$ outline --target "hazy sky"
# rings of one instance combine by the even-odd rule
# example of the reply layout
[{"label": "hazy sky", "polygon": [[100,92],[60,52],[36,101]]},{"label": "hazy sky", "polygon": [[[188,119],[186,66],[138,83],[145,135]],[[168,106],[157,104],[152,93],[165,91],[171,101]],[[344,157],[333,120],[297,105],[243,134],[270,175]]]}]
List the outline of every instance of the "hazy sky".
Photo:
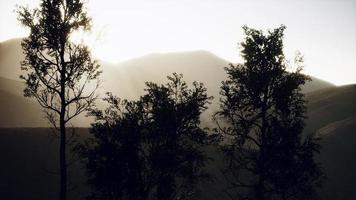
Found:
[{"label": "hazy sky", "polygon": [[[88,4],[89,15],[93,18],[93,31],[85,36],[85,42],[90,45],[95,56],[105,61],[117,62],[155,52],[185,51],[202,49],[207,50],[221,57],[233,62],[238,61],[239,57],[238,42],[242,42],[243,36],[241,27],[245,24],[258,29],[271,29],[284,23],[287,27],[285,34],[285,54],[291,59],[296,51],[300,51],[305,57],[305,72],[336,84],[356,83],[356,0],[263,0],[110,0],[90,0]],[[18,37],[26,36],[26,30],[19,25],[16,19],[16,15],[13,11],[16,4],[33,6],[38,4],[39,0],[0,0],[0,41]],[[76,39],[81,38],[81,34],[72,37]]]}]

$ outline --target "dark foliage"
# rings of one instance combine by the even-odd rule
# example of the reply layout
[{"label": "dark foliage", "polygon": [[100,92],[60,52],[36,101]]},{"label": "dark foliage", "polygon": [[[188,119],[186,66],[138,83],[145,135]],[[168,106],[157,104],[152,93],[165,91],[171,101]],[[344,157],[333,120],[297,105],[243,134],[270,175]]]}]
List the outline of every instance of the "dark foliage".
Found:
[{"label": "dark foliage", "polygon": [[83,7],[83,1],[79,0],[42,0],[39,8],[33,10],[23,7],[18,7],[18,17],[20,22],[26,27],[30,29],[30,35],[22,41],[22,47],[25,59],[22,63],[22,69],[26,73],[20,77],[26,82],[26,87],[23,94],[28,97],[34,97],[43,108],[48,119],[55,128],[58,129],[60,138],[60,151],[59,149],[61,185],[60,186],[60,199],[66,199],[67,179],[66,144],[69,140],[66,136],[66,127],[68,122],[91,106],[96,98],[95,91],[98,86],[97,78],[101,72],[98,70],[99,66],[96,61],[92,60],[90,53],[87,47],[81,44],[74,44],[68,40],[72,32],[80,30],[88,30],[90,27],[90,18],[88,18]]},{"label": "dark foliage", "polygon": [[103,111],[97,109],[92,112],[97,119],[92,128],[93,139],[78,148],[85,161],[89,178],[89,183],[93,188],[93,192],[89,199],[135,199],[139,200],[150,199],[159,199],[163,200],[176,199],[194,199],[196,195],[196,186],[199,181],[208,177],[202,170],[206,160],[206,155],[202,152],[201,147],[210,141],[206,131],[200,127],[200,115],[205,109],[211,98],[207,96],[206,89],[201,83],[194,82],[191,90],[182,79],[182,75],[174,74],[168,77],[169,83],[165,85],[158,85],[154,83],[146,83],[146,94],[137,101],[121,100],[109,94],[105,100],[111,105]]},{"label": "dark foliage", "polygon": [[243,28],[246,35],[245,40],[241,45],[244,63],[235,65],[231,64],[226,70],[228,74],[228,79],[222,82],[221,93],[221,109],[215,116],[219,132],[224,136],[223,149],[226,156],[227,166],[224,173],[230,185],[226,192],[234,198],[243,199],[315,199],[315,188],[320,185],[322,173],[318,165],[314,160],[314,154],[319,152],[319,146],[316,139],[312,137],[302,138],[302,132],[304,127],[305,111],[305,103],[304,96],[301,92],[301,87],[309,78],[301,73],[302,57],[297,56],[295,62],[297,69],[293,72],[285,71],[288,65],[283,53],[283,33],[286,27],[282,26],[265,34],[261,31],[245,27]]}]

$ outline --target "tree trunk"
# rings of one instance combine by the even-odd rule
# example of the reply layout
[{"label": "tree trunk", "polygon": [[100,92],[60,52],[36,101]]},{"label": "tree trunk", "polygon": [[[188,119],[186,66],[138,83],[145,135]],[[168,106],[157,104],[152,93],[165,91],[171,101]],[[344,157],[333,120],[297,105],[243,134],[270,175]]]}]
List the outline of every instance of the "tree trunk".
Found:
[{"label": "tree trunk", "polygon": [[65,117],[66,113],[65,84],[65,80],[66,66],[64,58],[64,50],[65,44],[62,44],[61,59],[61,63],[62,67],[61,72],[61,91],[60,96],[61,102],[60,123],[60,146],[59,150],[60,162],[60,200],[66,200],[67,186],[67,174],[66,153],[66,132]]},{"label": "tree trunk", "polygon": [[59,149],[60,167],[60,200],[66,200],[67,184],[67,173],[66,154],[66,130],[64,118],[65,110],[63,113],[63,107],[62,110],[60,117],[60,145]]},{"label": "tree trunk", "polygon": [[265,147],[267,138],[266,137],[266,133],[268,128],[267,115],[267,111],[268,103],[267,105],[268,97],[268,86],[263,93],[265,93],[264,94],[261,107],[261,115],[262,119],[261,124],[261,130],[260,128],[261,134],[261,145],[259,151],[259,156],[257,160],[258,174],[259,177],[258,180],[256,191],[256,198],[259,200],[264,200],[265,198],[265,193],[264,195],[265,190],[264,175],[265,170],[264,167],[266,160],[265,155],[266,157],[265,151]]},{"label": "tree trunk", "polygon": [[264,200],[265,199],[264,194],[264,187],[263,183],[264,184],[262,179],[260,176],[259,181],[257,187],[255,193],[256,191],[256,199],[260,200]]}]

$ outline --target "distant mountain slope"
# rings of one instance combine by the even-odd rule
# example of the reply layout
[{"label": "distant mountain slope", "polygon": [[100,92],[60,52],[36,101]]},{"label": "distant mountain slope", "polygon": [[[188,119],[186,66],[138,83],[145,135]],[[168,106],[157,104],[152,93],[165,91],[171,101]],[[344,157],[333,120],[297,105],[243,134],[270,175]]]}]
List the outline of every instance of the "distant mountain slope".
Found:
[{"label": "distant mountain slope", "polygon": [[[109,82],[108,87],[113,88],[110,83],[113,83],[126,86],[123,88],[132,87],[129,89],[123,90],[123,96],[131,97],[126,90],[138,90],[143,89],[134,86],[143,86],[144,81],[158,81],[162,80],[168,75],[174,72],[183,73],[188,80],[194,80],[202,82],[212,89],[212,94],[219,87],[220,83],[226,76],[225,72],[223,68],[228,66],[228,61],[224,60],[209,52],[201,50],[203,51],[198,51],[171,53],[151,54],[116,64],[112,64],[102,61],[100,61],[103,71],[104,80]],[[21,74],[20,63],[24,58],[20,44],[21,44],[21,39],[17,38],[0,43],[0,76],[9,79],[18,80],[18,76]],[[313,81],[307,84],[304,89],[306,93],[323,88],[332,87],[334,84],[312,77]]]},{"label": "distant mountain slope", "polygon": [[308,106],[308,118],[306,122],[307,126],[305,132],[313,132],[321,130],[322,128],[339,121],[339,125],[343,123],[350,123],[349,118],[356,117],[356,84],[339,87],[324,89],[312,92],[307,94],[306,98],[308,102],[307,108]]},{"label": "distant mountain slope", "polygon": [[0,127],[39,127],[48,126],[46,121],[43,119],[40,106],[32,100],[22,98],[13,94],[0,90],[0,114],[1,112],[0,121]]},{"label": "distant mountain slope", "polygon": [[3,77],[15,80],[17,80],[20,74],[21,74],[20,63],[24,58],[21,47],[21,40],[19,39],[13,39],[0,43],[0,76]]},{"label": "distant mountain slope", "polygon": [[319,157],[325,172],[327,176],[327,179],[324,184],[321,194],[322,199],[332,200],[336,199],[347,200],[354,200],[356,196],[355,184],[356,176],[355,170],[356,168],[355,152],[356,142],[356,117],[352,119],[353,123],[343,123],[336,126],[332,128],[332,132],[322,138],[321,143],[321,153]]},{"label": "distant mountain slope", "polygon": [[[228,66],[228,63],[224,60],[206,51],[194,51],[192,52],[173,53],[161,54],[152,54],[117,64],[112,64],[110,68],[106,63],[102,62],[103,72],[104,88],[107,90],[112,91],[120,96],[131,99],[136,98],[142,95],[144,86],[146,81],[150,81],[160,83],[166,82],[166,76],[175,72],[184,74],[184,79],[188,82],[197,81],[202,82],[207,86],[209,94],[212,95],[218,94],[218,91],[221,81],[225,79],[224,67]],[[115,71],[109,69],[115,69],[117,73],[109,73],[105,72],[106,68],[109,72],[113,72]]]},{"label": "distant mountain slope", "polygon": [[322,89],[335,87],[335,85],[326,81],[319,79],[315,77],[311,76],[311,81],[306,83],[302,88],[303,92],[306,93],[312,92],[315,91]]},{"label": "distant mountain slope", "polygon": [[[144,93],[145,81],[151,81],[161,83],[166,82],[166,76],[175,72],[184,74],[184,79],[188,82],[196,81],[203,82],[208,90],[208,94],[215,97],[213,103],[203,117],[208,120],[217,105],[219,98],[220,85],[222,80],[226,79],[226,74],[223,68],[229,66],[228,62],[207,51],[193,51],[189,52],[152,54],[115,64],[99,61],[102,67],[103,73],[101,78],[103,83],[101,88],[98,92],[102,95],[107,91],[112,92],[122,98],[132,99],[136,99]],[[19,38],[0,43],[0,90],[5,91],[0,95],[5,95],[9,94],[16,95],[17,101],[29,102],[22,105],[28,105],[34,102],[29,99],[24,98],[22,92],[24,87],[18,76],[22,73],[20,69],[20,61],[24,58],[20,45],[21,41]],[[327,82],[314,78],[313,81],[304,86],[304,91],[308,92],[323,88],[332,87],[333,85]],[[83,116],[73,121],[73,126],[89,126],[91,121],[87,119]],[[30,124],[33,119],[35,124],[40,120],[35,117],[26,119],[31,120],[25,123],[21,122],[16,123],[16,117],[11,125],[15,126],[23,124]],[[22,116],[25,110],[14,106],[12,112],[18,113],[16,115]],[[6,121],[1,119],[0,122],[0,126],[10,126],[1,123]],[[15,98],[15,96],[8,97],[2,96],[3,99]],[[38,107],[38,105],[31,105],[31,109]],[[41,113],[40,108],[36,113]]]},{"label": "distant mountain slope", "polygon": [[[113,85],[118,85],[118,88],[112,90],[119,94],[121,91],[122,96],[132,97],[131,95],[136,96],[140,94],[133,94],[133,91],[141,91],[144,86],[144,81],[164,82],[167,75],[174,73],[172,72],[182,73],[187,81],[198,81],[203,83],[207,86],[209,94],[217,97],[220,90],[221,81],[226,79],[227,76],[224,68],[229,66],[229,62],[207,51],[200,51],[169,53],[155,54],[151,54],[124,62],[112,65],[112,68],[116,69],[119,74],[116,78],[109,77],[105,80],[116,80],[118,84],[110,84]],[[306,93],[329,87],[335,87],[335,85],[317,78],[311,76],[312,80],[303,87],[303,91]],[[108,75],[104,70],[103,76]],[[106,67],[105,62],[102,66]],[[110,88],[110,86],[106,86],[105,88]]]},{"label": "distant mountain slope", "polygon": [[20,80],[21,79],[15,80],[2,77],[0,77],[0,90],[2,90],[15,95],[23,97],[24,82],[23,84]]},{"label": "distant mountain slope", "polygon": [[[0,77],[0,113],[2,113],[0,116],[0,127],[46,127],[50,126],[41,108],[37,102],[32,98],[28,98],[23,96],[23,91],[24,85],[22,82]],[[71,124],[77,127],[88,127],[93,119],[85,117],[85,114],[80,114],[78,118],[72,120]]]},{"label": "distant mountain slope", "polygon": [[356,177],[355,169],[356,169],[355,153],[356,141],[356,84],[339,87],[324,89],[307,94],[308,106],[308,118],[306,122],[305,133],[315,133],[321,137],[321,152],[319,158],[328,177],[324,185],[322,192],[322,199],[336,199],[351,200],[356,197],[355,183]]}]

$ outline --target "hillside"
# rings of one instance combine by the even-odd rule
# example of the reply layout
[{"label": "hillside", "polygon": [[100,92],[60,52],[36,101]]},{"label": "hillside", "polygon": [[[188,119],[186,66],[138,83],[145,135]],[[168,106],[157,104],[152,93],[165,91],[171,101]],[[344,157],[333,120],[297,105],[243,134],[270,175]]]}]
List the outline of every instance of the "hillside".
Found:
[{"label": "hillside", "polygon": [[354,117],[352,123],[344,123],[340,126],[334,127],[330,135],[322,137],[321,144],[321,153],[319,158],[323,168],[327,176],[327,179],[324,185],[323,189],[321,193],[322,199],[329,199],[354,200],[356,196],[355,184],[356,176],[355,172],[356,166],[355,156],[356,138],[356,117]]},{"label": "hillside", "polygon": [[[1,197],[5,199],[12,200],[27,199],[25,200],[52,199],[57,195],[58,181],[58,176],[52,173],[56,170],[58,159],[58,140],[54,138],[50,129],[42,128],[31,129],[27,128],[14,128],[8,129],[0,128],[0,156],[5,164],[0,165],[0,189]],[[343,126],[337,125],[332,132],[326,135],[322,134],[321,147],[322,145],[321,154],[317,157],[328,177],[320,194],[323,200],[352,200],[356,195],[354,188],[355,173],[356,163],[354,159],[354,148],[356,145],[356,125],[355,121],[349,120],[341,120]],[[225,181],[220,172],[222,165],[222,156],[214,146],[204,149],[212,159],[206,169],[215,176],[212,181],[201,185],[201,199],[212,200],[218,199],[225,200],[231,199],[224,195],[223,189]],[[88,191],[85,181],[83,166],[77,163],[70,170],[70,184],[74,189],[69,191],[69,199],[77,200],[84,199]],[[348,86],[339,88],[334,90],[334,95],[327,97],[323,95],[309,96],[310,103],[314,103],[329,98],[340,98],[344,92],[339,92],[353,88],[353,92],[349,93],[351,96],[344,96],[342,97],[354,101],[355,87]],[[88,137],[88,129],[76,129],[80,141]],[[334,123],[319,123],[319,130]],[[312,111],[318,112],[320,106],[313,106]],[[326,114],[334,112],[332,109],[322,111]],[[309,123],[314,123],[319,119],[309,119]],[[350,113],[352,116],[356,116],[356,112]]]},{"label": "hillside", "polygon": [[334,88],[324,89],[307,94],[308,106],[308,115],[307,126],[305,130],[306,133],[315,133],[321,137],[321,153],[319,158],[328,177],[325,183],[322,193],[323,199],[335,199],[352,200],[356,196],[355,185],[356,175],[354,171],[356,168],[356,162],[354,159],[355,155],[356,137],[356,84]]},{"label": "hillside", "polygon": [[[134,99],[143,93],[143,89],[146,81],[162,83],[166,82],[166,76],[175,72],[184,74],[184,79],[188,82],[198,81],[204,83],[208,89],[209,94],[212,95],[218,94],[220,82],[225,79],[224,67],[229,65],[226,61],[206,51],[194,51],[190,52],[171,53],[163,54],[152,54],[120,63],[111,65],[109,68],[106,63],[102,62],[103,71],[104,89],[111,91],[120,96],[131,99]],[[116,69],[115,73],[109,73],[115,71],[109,69]],[[108,69],[108,73],[104,71]]]},{"label": "hillside", "polygon": [[[119,95],[129,98],[137,95],[129,92],[132,89],[136,91],[142,89],[145,81],[153,81],[160,82],[168,75],[174,72],[183,73],[188,81],[196,80],[204,83],[211,90],[210,94],[215,94],[219,87],[220,83],[226,76],[225,72],[223,68],[228,66],[229,62],[207,51],[202,50],[200,51],[182,52],[164,53],[160,54],[156,53],[114,64],[103,61],[99,61],[102,67],[103,72],[104,90],[113,90]],[[21,47],[21,39],[13,39],[0,43],[0,77],[14,80],[18,80],[21,73],[20,67],[20,63],[24,58]],[[312,76],[312,81],[306,84],[304,90],[306,93],[324,88],[333,87],[334,85]],[[112,86],[116,85],[118,88]]]},{"label": "hillside", "polygon": [[21,47],[21,40],[19,39],[13,39],[0,43],[0,76],[2,77],[9,78],[14,80],[18,79],[19,75],[21,74],[20,63],[24,58]]},{"label": "hillside", "polygon": [[[228,62],[207,51],[194,51],[190,52],[185,52],[158,54],[151,54],[123,62],[115,64],[99,61],[101,65],[103,73],[101,78],[102,82],[102,86],[98,92],[102,96],[107,90],[122,98],[133,99],[137,99],[144,91],[145,81],[152,81],[162,83],[166,81],[166,76],[176,72],[184,74],[184,78],[189,84],[193,81],[198,81],[204,83],[208,90],[208,94],[215,97],[210,109],[203,115],[204,119],[208,120],[216,107],[219,99],[219,90],[221,83],[226,77],[224,67],[228,66]],[[16,116],[25,116],[27,111],[39,106],[37,105],[31,105],[36,101],[31,101],[22,96],[23,85],[18,77],[21,73],[20,66],[20,60],[24,58],[20,44],[20,39],[14,39],[0,43],[0,90],[5,91],[0,94],[2,99],[16,99],[15,102],[28,102],[21,107],[12,107],[11,112],[16,113]],[[44,120],[41,119],[40,109],[36,109],[39,111],[32,110],[36,115],[25,119],[15,118],[12,123],[6,125],[6,119],[0,119],[0,127],[20,127],[24,124],[28,125],[35,124],[38,126],[48,127],[48,123],[37,123]],[[314,80],[304,86],[304,92],[310,92],[322,88],[335,87],[331,84],[313,77]],[[71,122],[78,127],[89,126],[91,121],[87,119],[83,115]],[[26,111],[23,106],[31,106]],[[12,93],[12,96],[5,96]]]},{"label": "hillside", "polygon": [[[306,95],[306,98],[308,102],[308,118],[306,122],[307,126],[306,133],[318,131],[319,134],[324,135],[328,135],[333,134],[334,131],[330,130],[331,127],[342,126],[342,124],[348,124],[354,122],[353,120],[356,116],[356,84],[353,85],[349,85],[315,91]],[[329,127],[327,132],[326,128]]]},{"label": "hillside", "polygon": [[23,95],[24,84],[19,80],[21,79],[15,80],[2,77],[0,77],[0,90],[5,91],[11,94],[16,95],[19,97],[22,97]]},{"label": "hillside", "polygon": [[[47,200],[56,199],[58,194],[58,184],[59,180],[58,171],[58,151],[59,139],[55,138],[51,129],[45,128],[16,128],[8,129],[0,128],[0,155],[2,161],[0,167],[0,199],[9,200]],[[84,200],[85,198],[87,189],[85,184],[84,171],[76,158],[72,155],[68,155],[68,159],[71,164],[68,174],[71,177],[69,181],[69,199],[74,200]],[[87,129],[76,129],[76,133],[80,135],[83,140],[88,133]]]},{"label": "hillside", "polygon": [[[330,89],[321,90],[307,95],[309,111],[310,116],[307,122],[307,130],[318,133],[322,137],[321,144],[322,148],[320,154],[317,158],[320,162],[328,178],[324,183],[324,187],[320,193],[322,199],[327,200],[341,199],[342,200],[352,200],[356,195],[354,188],[356,163],[354,159],[356,140],[356,136],[355,132],[356,128],[356,109],[353,102],[356,102],[356,84],[347,86]],[[0,165],[0,191],[2,198],[12,200],[27,199],[25,200],[51,199],[57,195],[58,181],[58,177],[52,172],[56,170],[58,159],[58,140],[54,138],[50,129],[42,128],[14,128],[8,129],[0,128],[0,156],[5,164]],[[222,157],[215,147],[210,147],[205,150],[212,159],[207,167],[207,171],[215,175],[213,182],[203,184],[200,186],[202,198],[210,200],[219,199],[225,200],[229,199],[224,195],[223,190],[225,182],[223,177],[220,172],[222,164]],[[85,181],[84,173],[81,164],[77,163],[70,169],[70,175],[71,185],[74,189],[70,191],[70,199],[76,200],[83,199],[88,191]],[[10,109],[14,107],[21,106],[24,102],[17,103],[15,99],[7,99],[12,105],[8,103],[7,106],[1,107],[1,110]],[[80,141],[88,137],[88,129],[77,129]],[[17,117],[25,118],[22,116],[12,116],[11,112],[6,110],[9,121]],[[29,109],[28,113],[37,113]],[[5,94],[12,97],[12,94]],[[5,96],[1,93],[0,97]]]},{"label": "hillside", "polygon": [[0,119],[0,127],[39,127],[48,126],[46,121],[43,117],[41,113],[41,108],[37,103],[32,100],[21,98],[13,94],[0,90],[0,112],[2,113]]}]

